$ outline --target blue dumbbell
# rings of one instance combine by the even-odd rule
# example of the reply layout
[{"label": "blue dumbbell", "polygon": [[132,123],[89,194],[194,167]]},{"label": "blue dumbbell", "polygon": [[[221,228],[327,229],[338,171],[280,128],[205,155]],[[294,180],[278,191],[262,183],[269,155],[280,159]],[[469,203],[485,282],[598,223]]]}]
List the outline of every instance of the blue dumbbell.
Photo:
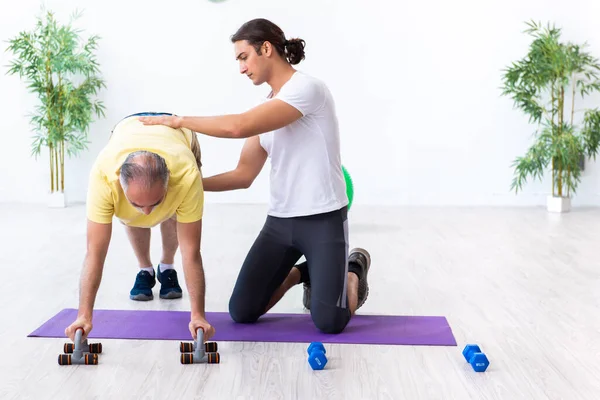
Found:
[{"label": "blue dumbbell", "polygon": [[325,355],[326,351],[322,343],[318,342],[312,342],[308,347],[307,351],[309,355],[308,357],[308,361],[310,365],[313,370],[320,370],[324,369],[324,368],[327,363],[327,358]]},{"label": "blue dumbbell", "polygon": [[313,350],[317,349],[321,351],[325,354],[326,354],[326,350],[324,346],[321,342],[313,342],[308,346],[307,351],[309,355],[313,352]]},{"label": "blue dumbbell", "polygon": [[479,372],[484,372],[490,364],[488,359],[486,355],[481,350],[479,346],[475,344],[467,344],[464,349],[462,353],[465,359],[472,367],[474,371]]}]

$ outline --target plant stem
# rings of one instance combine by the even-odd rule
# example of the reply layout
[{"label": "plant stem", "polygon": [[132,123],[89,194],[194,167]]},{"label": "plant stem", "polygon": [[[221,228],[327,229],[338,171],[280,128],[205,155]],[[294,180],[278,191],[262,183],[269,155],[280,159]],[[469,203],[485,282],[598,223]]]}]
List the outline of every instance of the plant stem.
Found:
[{"label": "plant stem", "polygon": [[60,171],[61,177],[60,186],[61,192],[64,192],[64,140],[61,140],[60,154],[61,158],[60,160],[61,164],[61,168]]},{"label": "plant stem", "polygon": [[[573,127],[574,121],[575,106],[576,86],[575,77],[575,73],[574,71],[572,78],[572,87],[571,118],[571,127]],[[571,181],[571,169],[569,166],[568,173],[568,180],[569,184],[567,188],[567,197],[570,197]]]},{"label": "plant stem", "polygon": [[56,146],[54,147],[55,155],[55,170],[56,188],[58,192],[59,190],[59,150],[58,146]]},{"label": "plant stem", "polygon": [[[50,62],[51,54],[49,49],[46,53],[45,66],[45,82],[47,101],[50,104],[52,100],[52,78],[51,73]],[[51,176],[51,192],[53,193],[58,185],[58,181],[54,179],[55,177],[55,172],[54,168],[55,162],[55,148],[51,139],[51,133],[49,130],[47,133],[48,137],[48,141],[50,150]],[[52,125],[52,115],[50,109],[50,105],[46,103],[47,114],[48,130]]]},{"label": "plant stem", "polygon": [[552,160],[552,196],[553,198],[556,193],[554,190],[556,185],[554,183],[556,179],[555,175],[556,175],[555,171],[554,170],[554,157]]},{"label": "plant stem", "polygon": [[571,177],[571,170],[570,165],[567,169],[567,197],[571,196],[570,195],[570,184],[569,184]]},{"label": "plant stem", "polygon": [[[558,120],[559,118],[557,129],[557,135],[559,138],[562,134],[562,132],[564,117],[564,97],[565,95],[564,86],[561,85],[560,89],[560,93],[558,101],[559,107],[559,113]],[[558,197],[562,197],[563,193],[562,189],[563,184],[562,180],[563,180],[564,167],[560,161],[559,163],[558,180],[557,185],[558,183]]]},{"label": "plant stem", "polygon": [[63,105],[61,101],[63,88],[62,81],[62,75],[59,71],[58,76],[58,87],[57,102],[58,124],[57,128],[59,135],[60,147],[59,151],[60,159],[60,191],[64,193],[64,109]]},{"label": "plant stem", "polygon": [[[551,97],[551,102],[552,114],[551,123],[552,135],[552,139],[553,145],[555,140],[555,129],[556,125],[555,123],[556,109],[555,105],[556,99],[556,94],[555,81],[552,82]],[[555,157],[552,157],[552,163],[551,167],[552,175],[552,182],[551,180],[552,188],[552,196],[555,197],[556,179],[556,168]]]},{"label": "plant stem", "polygon": [[572,100],[571,119],[571,124],[572,126],[574,122],[575,104],[576,89],[575,84],[575,73],[573,73],[572,80],[573,81],[572,86]]},{"label": "plant stem", "polygon": [[53,147],[51,143],[48,148],[49,148],[50,169],[50,177],[51,183],[50,181],[51,187],[51,193],[53,193],[55,188],[54,173],[54,156]]}]

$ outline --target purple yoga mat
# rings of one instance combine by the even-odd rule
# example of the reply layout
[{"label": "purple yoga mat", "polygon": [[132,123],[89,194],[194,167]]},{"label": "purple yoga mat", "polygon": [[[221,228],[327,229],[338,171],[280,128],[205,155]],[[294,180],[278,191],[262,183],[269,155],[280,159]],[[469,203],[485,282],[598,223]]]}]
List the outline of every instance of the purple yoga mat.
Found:
[{"label": "purple yoga mat", "polygon": [[[355,315],[341,334],[324,334],[317,330],[309,314],[284,314],[270,313],[263,316],[255,324],[239,324],[232,321],[228,313],[220,312],[206,312],[206,318],[215,328],[217,334],[210,340],[219,341],[284,342],[299,342],[303,343],[315,341],[326,343],[406,345],[457,346],[456,341],[445,317],[437,316],[407,316]],[[190,313],[182,311],[138,311],[116,310],[94,310],[93,329],[88,338],[168,340],[191,341],[191,335],[188,329]],[[77,309],[64,309],[27,336],[30,337],[42,337],[65,338],[64,329],[76,319]]]}]

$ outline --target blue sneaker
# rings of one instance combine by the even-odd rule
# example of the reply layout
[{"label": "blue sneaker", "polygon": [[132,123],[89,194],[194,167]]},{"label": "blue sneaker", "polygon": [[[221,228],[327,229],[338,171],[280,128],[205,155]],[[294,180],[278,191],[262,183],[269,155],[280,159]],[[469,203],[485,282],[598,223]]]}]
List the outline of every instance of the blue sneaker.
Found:
[{"label": "blue sneaker", "polygon": [[152,289],[156,283],[155,275],[152,275],[148,272],[144,270],[141,270],[136,277],[135,283],[133,287],[130,292],[130,299],[140,301],[148,301],[153,299],[153,294]]},{"label": "blue sneaker", "polygon": [[168,269],[162,272],[160,270],[160,265],[157,269],[157,275],[158,280],[161,284],[160,293],[160,298],[165,299],[174,299],[182,297],[182,290],[178,282],[177,274],[176,270],[172,269]]}]

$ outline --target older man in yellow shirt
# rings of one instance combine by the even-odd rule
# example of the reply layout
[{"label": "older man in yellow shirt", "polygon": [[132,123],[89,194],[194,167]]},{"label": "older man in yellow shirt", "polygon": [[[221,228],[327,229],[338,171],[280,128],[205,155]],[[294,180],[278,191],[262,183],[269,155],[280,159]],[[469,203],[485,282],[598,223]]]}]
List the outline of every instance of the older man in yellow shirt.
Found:
[{"label": "older man in yellow shirt", "polygon": [[[140,267],[133,287],[129,293],[132,300],[153,300],[153,290],[157,278],[161,284],[160,297],[164,299],[181,298],[182,293],[173,264],[176,251],[180,246],[186,283],[190,295],[191,309],[190,331],[195,340],[197,328],[203,328],[205,340],[214,335],[214,328],[205,320],[205,283],[200,247],[204,198],[199,144],[195,133],[187,128],[176,129],[162,125],[146,126],[137,119],[141,116],[154,115],[171,115],[163,113],[141,113],[128,116],[118,123],[112,133],[108,143],[98,156],[91,170],[87,199],[87,249],[81,278],[79,312],[76,320],[64,331],[73,341],[77,328],[82,328],[86,338],[92,328],[92,318],[94,303],[101,280],[105,260],[111,238],[113,218],[118,219],[124,225]],[[150,228],[159,226],[161,231],[163,251],[161,261],[155,272],[150,257]]]}]

